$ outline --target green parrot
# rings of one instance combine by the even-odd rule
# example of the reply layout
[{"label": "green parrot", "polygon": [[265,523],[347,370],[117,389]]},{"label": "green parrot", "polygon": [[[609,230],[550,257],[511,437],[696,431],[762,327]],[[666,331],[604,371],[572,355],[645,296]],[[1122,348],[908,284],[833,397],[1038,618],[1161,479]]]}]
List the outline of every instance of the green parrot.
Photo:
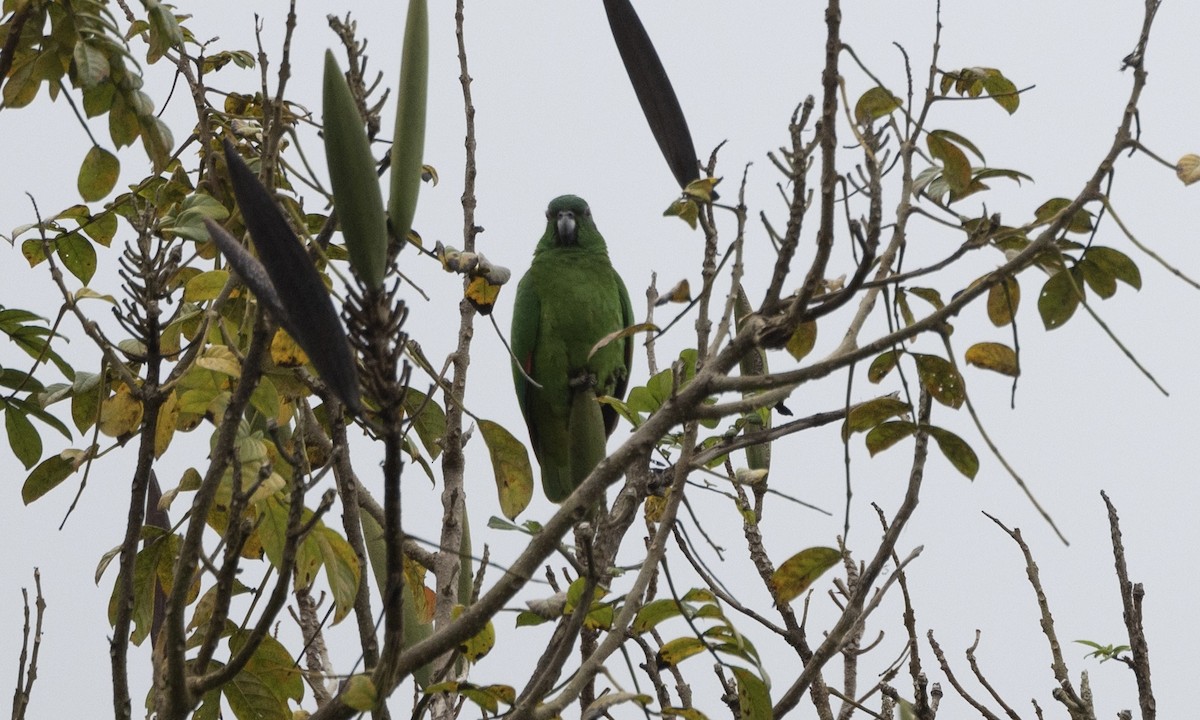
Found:
[{"label": "green parrot", "polygon": [[632,307],[625,285],[611,265],[604,239],[597,229],[586,201],[576,196],[566,194],[551,201],[546,212],[547,227],[535,250],[531,266],[517,287],[511,334],[512,350],[521,367],[513,366],[514,387],[528,428],[533,450],[541,467],[543,488],[549,500],[562,503],[606,455],[606,443],[619,418],[613,408],[596,402],[599,395],[623,397],[631,370],[633,339],[626,337],[610,342],[589,358],[590,351],[603,337],[633,325]]}]

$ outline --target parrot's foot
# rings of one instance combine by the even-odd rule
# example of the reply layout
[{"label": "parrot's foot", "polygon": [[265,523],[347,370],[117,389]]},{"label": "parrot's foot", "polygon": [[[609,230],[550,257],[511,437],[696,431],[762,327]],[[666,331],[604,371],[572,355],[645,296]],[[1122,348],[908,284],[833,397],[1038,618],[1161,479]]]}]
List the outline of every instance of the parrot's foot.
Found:
[{"label": "parrot's foot", "polygon": [[568,386],[574,390],[595,388],[599,383],[595,374],[585,371],[583,371],[568,380]]}]

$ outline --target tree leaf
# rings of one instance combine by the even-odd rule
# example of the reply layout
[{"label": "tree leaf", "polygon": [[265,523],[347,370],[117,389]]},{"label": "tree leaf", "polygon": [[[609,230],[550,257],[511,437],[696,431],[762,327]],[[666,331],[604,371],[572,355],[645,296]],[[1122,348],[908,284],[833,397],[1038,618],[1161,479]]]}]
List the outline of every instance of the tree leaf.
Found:
[{"label": "tree leaf", "polygon": [[790,355],[797,361],[801,360],[810,353],[815,346],[817,335],[817,325],[815,320],[805,322],[799,325],[786,343],[785,348]]},{"label": "tree leaf", "polygon": [[965,383],[961,375],[950,361],[935,355],[919,354],[914,353],[919,377],[924,388],[941,404],[957,409],[962,406],[966,396]]},{"label": "tree leaf", "polygon": [[971,447],[959,436],[945,429],[935,426],[927,426],[927,430],[937,443],[944,456],[964,475],[969,479],[974,479],[979,469],[980,464],[978,457]]},{"label": "tree leaf", "polygon": [[374,708],[378,700],[377,690],[370,676],[366,674],[356,674],[347,679],[345,686],[339,696],[342,702],[352,709],[362,712],[366,712]]},{"label": "tree leaf", "polygon": [[871,383],[878,384],[896,367],[900,353],[894,350],[889,350],[876,357],[872,362],[868,370],[868,379]]},{"label": "tree leaf", "polygon": [[514,520],[528,505],[533,495],[533,475],[526,448],[510,433],[500,425],[488,420],[479,420],[479,427],[490,456],[496,481],[499,500],[502,512],[510,520]]},{"label": "tree leaf", "polygon": [[[1054,198],[1045,202],[1035,210],[1035,218],[1041,223],[1048,223],[1069,206],[1072,201],[1066,198]],[[1092,214],[1081,207],[1069,220],[1066,225],[1066,231],[1077,233],[1088,233],[1093,229]]]},{"label": "tree leaf", "polygon": [[1017,355],[1013,349],[1004,344],[992,342],[981,342],[973,345],[965,352],[965,359],[967,363],[978,367],[1013,377],[1019,376],[1019,364]]},{"label": "tree leaf", "polygon": [[738,692],[739,720],[770,720],[773,716],[772,706],[768,687],[760,678],[748,669],[740,667],[730,669],[737,681]]},{"label": "tree leaf", "polygon": [[4,403],[4,408],[6,431],[9,447],[27,471],[34,466],[41,457],[43,450],[43,445],[39,434],[27,416],[11,403]]},{"label": "tree leaf", "polygon": [[314,536],[320,549],[322,562],[335,604],[334,625],[344,619],[353,607],[360,579],[360,570],[359,561],[348,541],[332,528],[320,524],[314,531]]},{"label": "tree leaf", "polygon": [[804,593],[822,574],[840,561],[842,555],[837,549],[826,547],[811,547],[797,553],[785,561],[775,570],[770,579],[771,585],[779,602],[787,603]]},{"label": "tree leaf", "polygon": [[942,175],[952,193],[961,193],[967,189],[971,181],[971,168],[969,160],[960,148],[944,136],[931,133],[926,136],[927,147],[934,158],[942,161],[943,165]]},{"label": "tree leaf", "polygon": [[120,438],[132,435],[138,428],[141,422],[143,411],[142,403],[133,396],[127,385],[119,384],[116,388],[114,394],[103,400],[100,405],[99,424],[99,431],[109,437]]},{"label": "tree leaf", "polygon": [[1092,246],[1082,255],[1082,260],[1091,262],[1113,277],[1139,290],[1143,287],[1139,268],[1127,255],[1115,249],[1102,246]]},{"label": "tree leaf", "polygon": [[663,644],[656,654],[656,665],[660,668],[675,666],[687,658],[705,651],[706,647],[705,643],[698,638],[690,636],[673,639]]},{"label": "tree leaf", "polygon": [[856,102],[854,112],[855,120],[861,125],[865,125],[874,120],[885,117],[904,105],[900,99],[881,86],[877,86],[867,90]]},{"label": "tree leaf", "polygon": [[867,431],[887,419],[911,412],[911,406],[906,402],[892,396],[883,396],[853,407],[843,425],[842,434],[843,441],[853,433]]},{"label": "tree leaf", "polygon": [[1062,326],[1072,317],[1080,302],[1083,289],[1077,285],[1069,270],[1064,268],[1052,275],[1042,287],[1038,301],[1038,309],[1046,330],[1052,330]]},{"label": "tree leaf", "polygon": [[631,625],[631,630],[636,634],[642,634],[652,629],[662,622],[670,618],[681,615],[681,605],[672,598],[661,598],[650,602],[639,609]]},{"label": "tree leaf", "polygon": [[60,454],[49,457],[40,463],[27,477],[22,487],[22,499],[25,505],[28,505],[47,493],[63,481],[77,469],[73,461]]},{"label": "tree leaf", "polygon": [[96,144],[88,151],[80,168],[77,180],[77,188],[80,195],[86,202],[96,202],[101,200],[111,192],[118,180],[120,169],[120,162],[114,154]]},{"label": "tree leaf", "polygon": [[97,265],[97,259],[95,250],[87,239],[76,233],[72,233],[60,237],[57,242],[58,255],[65,268],[85,285],[89,283],[95,272]]},{"label": "tree leaf", "polygon": [[989,290],[986,302],[986,307],[989,320],[997,327],[1002,327],[1011,323],[1017,311],[1020,301],[1020,286],[1015,277],[1008,277],[1003,282],[992,286]]},{"label": "tree leaf", "polygon": [[867,433],[865,440],[866,446],[871,456],[873,456],[915,433],[917,429],[916,423],[908,421],[889,421],[880,424]]},{"label": "tree leaf", "polygon": [[439,442],[445,431],[446,417],[444,410],[434,400],[423,393],[410,388],[405,390],[403,402],[404,411],[412,418],[413,428],[416,432],[422,444],[432,459],[436,459],[442,450]]}]

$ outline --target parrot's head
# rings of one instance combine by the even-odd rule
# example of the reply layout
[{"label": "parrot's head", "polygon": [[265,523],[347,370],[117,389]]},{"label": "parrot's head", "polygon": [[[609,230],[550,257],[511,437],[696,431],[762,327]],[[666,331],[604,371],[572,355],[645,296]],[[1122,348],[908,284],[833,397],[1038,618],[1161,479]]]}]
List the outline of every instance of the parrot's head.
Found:
[{"label": "parrot's head", "polygon": [[[562,195],[551,201],[546,212],[548,226],[547,233],[553,240],[553,244],[558,247],[570,247],[579,246],[581,239],[586,239],[591,235],[595,234],[589,206],[582,198],[572,195]],[[581,229],[585,231],[581,236]]]}]

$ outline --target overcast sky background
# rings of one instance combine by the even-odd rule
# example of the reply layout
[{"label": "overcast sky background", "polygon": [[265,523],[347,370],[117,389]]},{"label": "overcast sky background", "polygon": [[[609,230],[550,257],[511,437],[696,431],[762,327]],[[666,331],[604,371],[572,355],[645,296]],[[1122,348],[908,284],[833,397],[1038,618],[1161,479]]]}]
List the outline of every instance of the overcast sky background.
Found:
[{"label": "overcast sky background", "polygon": [[[1085,315],[1052,333],[1044,332],[1034,306],[1042,278],[1026,272],[1020,321],[1023,369],[1014,410],[1009,408],[1009,380],[971,368],[964,374],[985,426],[1072,542],[1063,547],[984,446],[964,413],[937,407],[934,419],[972,442],[984,464],[971,483],[934,452],[930,458],[921,506],[900,543],[901,556],[919,544],[926,550],[909,572],[920,634],[933,628],[962,678],[970,673],[960,653],[982,629],[979,662],[1007,699],[1026,717],[1032,696],[1055,717],[1049,657],[1019,550],[981,511],[1021,528],[1035,553],[1072,673],[1088,669],[1101,718],[1137,704],[1131,672],[1115,662],[1098,665],[1074,639],[1126,642],[1100,489],[1106,490],[1121,511],[1131,578],[1146,584],[1146,622],[1158,708],[1163,717],[1187,717],[1200,624],[1193,609],[1200,585],[1186,567],[1200,541],[1196,453],[1200,392],[1195,376],[1196,321],[1200,296],[1140,253],[1107,221],[1096,241],[1128,253],[1143,270],[1142,292],[1122,286],[1115,297],[1094,307],[1171,394],[1164,398]],[[686,277],[698,288],[702,237],[661,214],[678,191],[647,129],[609,35],[600,2],[468,3],[467,39],[478,128],[480,250],[521,274],[542,229],[546,201],[568,191],[587,198],[640,315],[651,271],[662,289]],[[1037,181],[1020,187],[1002,181],[956,207],[965,214],[1001,211],[1007,224],[1021,224],[1045,199],[1076,194],[1110,144],[1133,77],[1118,70],[1137,40],[1143,3],[1127,0],[1087,8],[1068,0],[949,2],[944,6],[941,67],[996,66],[1027,92],[1015,117],[990,102],[939,104],[929,125],[965,134],[983,150],[990,166],[1021,170]],[[822,4],[813,2],[693,2],[640,2],[636,6],[670,73],[702,157],[721,141],[721,190],[732,200],[744,163],[751,163],[748,196],[752,219],[761,208],[782,227],[777,174],[764,155],[786,141],[786,120],[805,95],[818,93],[824,33]],[[48,606],[45,637],[30,717],[105,716],[111,709],[106,611],[115,569],[96,586],[91,578],[102,553],[121,542],[132,454],[96,465],[79,508],[61,533],[56,530],[75,490],[75,477],[27,509],[19,501],[24,472],[5,447],[0,454],[7,482],[0,508],[0,683],[15,680],[23,587],[40,566]],[[0,175],[0,234],[33,220],[25,192],[35,195],[45,216],[76,202],[75,172],[89,144],[67,107],[42,97],[30,108],[0,113],[0,142],[7,171]],[[1141,105],[1142,141],[1169,161],[1200,149],[1197,34],[1200,5],[1167,0],[1160,11],[1146,60],[1151,77]],[[441,185],[423,188],[416,225],[426,241],[461,246],[462,116],[451,2],[431,2],[431,79],[426,161],[440,170]],[[846,481],[836,426],[809,433],[775,450],[772,484],[834,513],[832,517],[784,504],[769,508],[764,527],[775,562],[808,545],[833,545],[842,525]],[[1197,196],[1160,165],[1138,156],[1121,161],[1113,191],[1117,209],[1134,234],[1191,276],[1200,276]],[[865,0],[844,8],[843,38],[896,95],[904,95],[905,73],[895,41],[908,49],[917,86],[927,74],[934,23],[934,2]],[[290,98],[319,109],[321,54],[335,43],[323,16],[351,9],[370,43],[371,67],[395,82],[404,4],[312,2],[299,7]],[[850,544],[865,560],[879,533],[870,501],[892,512],[904,491],[911,441],[870,460],[859,436],[852,441],[854,494]],[[183,3],[197,38],[220,37],[213,47],[253,49],[254,13],[263,16],[265,49],[276,60],[287,6],[279,1]],[[407,268],[432,299],[413,298],[410,330],[436,362],[452,347],[460,280],[406,253]],[[469,405],[524,438],[503,350],[487,323],[478,320]],[[54,315],[61,299],[48,291],[45,268],[28,269],[17,248],[4,248],[6,281],[0,288],[0,304]],[[727,502],[701,502],[701,521],[730,551],[716,569],[765,609],[766,591],[732,573],[744,558],[739,519]],[[499,511],[481,441],[471,444],[470,509],[476,525]],[[845,374],[797,391],[788,405],[800,416],[841,406]],[[974,341],[1012,339],[986,322],[981,304],[962,314],[953,337],[958,357]],[[898,606],[891,601],[870,622],[889,634],[866,662],[882,668],[902,647]],[[777,699],[800,668],[746,620],[737,625],[779,660],[768,665]],[[986,249],[934,284],[947,296],[1003,260]],[[944,258],[958,241],[932,231],[910,233],[912,258]],[[471,675],[477,682],[517,682],[501,644]],[[406,520],[439,515],[436,491],[413,471],[405,508],[430,507]],[[164,114],[179,142],[195,122],[182,86]],[[490,542],[500,563],[520,551],[514,537],[479,529],[475,547]],[[196,457],[174,450],[158,471],[165,490]],[[814,360],[834,349],[845,318],[823,322]],[[135,706],[147,687],[149,647],[134,649]],[[152,97],[160,106],[172,73],[164,64],[147,68]],[[73,359],[94,371],[96,354],[69,323]],[[120,152],[130,182],[148,172],[140,146]],[[817,585],[811,628],[831,618],[825,577]],[[766,233],[752,220],[748,233],[750,261],[766,258]],[[846,57],[842,67],[853,100],[871,84]],[[212,86],[245,90],[258,70],[238,80],[230,68],[211,78]],[[856,402],[895,388],[868,385],[860,368],[852,391]],[[683,668],[697,684],[708,683],[710,659],[692,659]],[[528,629],[512,647],[537,647],[549,633]],[[507,331],[512,289],[502,293],[496,320]],[[829,275],[853,272],[848,253],[838,252]],[[113,251],[102,254],[97,290],[115,265]],[[754,298],[767,281],[761,269],[746,279]],[[525,518],[546,518],[553,508],[537,499]],[[12,349],[0,348],[4,365],[26,367]],[[921,651],[932,679],[942,680],[926,644]],[[373,456],[359,453],[358,472],[369,478]],[[634,383],[646,380],[645,359],[638,353]],[[686,343],[691,321],[674,330],[674,342]],[[110,150],[105,120],[92,128]],[[46,433],[47,453],[60,448],[62,439]],[[733,223],[722,216],[723,239],[732,239]],[[946,700],[967,714],[945,682]],[[308,159],[322,161],[318,145],[309,144]],[[941,352],[927,340],[918,350]],[[772,367],[791,366],[781,354]]]}]

